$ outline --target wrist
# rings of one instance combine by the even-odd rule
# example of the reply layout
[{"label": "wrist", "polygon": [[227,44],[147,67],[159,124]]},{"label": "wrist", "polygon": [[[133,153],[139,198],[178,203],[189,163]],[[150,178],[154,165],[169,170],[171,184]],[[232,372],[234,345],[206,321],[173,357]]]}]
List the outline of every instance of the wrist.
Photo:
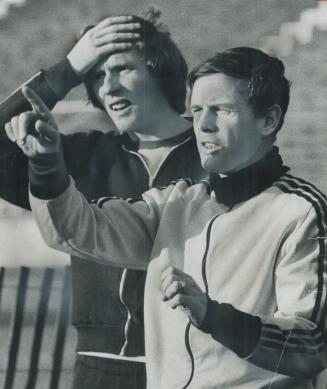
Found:
[{"label": "wrist", "polygon": [[190,315],[189,314],[189,318],[192,324],[196,327],[201,330],[203,330],[203,326],[206,319],[208,307],[209,298],[207,294],[203,292],[203,296],[202,303],[197,305],[197,309],[195,310],[197,311]]},{"label": "wrist", "polygon": [[209,333],[211,332],[212,324],[212,314],[211,314],[213,307],[214,302],[210,298],[206,292],[205,295],[207,300],[205,313],[202,320],[200,325],[197,327],[204,332]]},{"label": "wrist", "polygon": [[63,99],[70,90],[80,84],[81,84],[82,80],[78,74],[76,73],[67,57],[66,57],[48,70],[43,72],[45,80],[51,89],[55,94],[58,100]]},{"label": "wrist", "polygon": [[202,323],[199,329],[206,333],[210,334],[213,338],[242,358],[249,356],[254,350],[258,342],[261,331],[261,321],[259,317],[240,311],[229,304],[219,303],[208,296],[208,302],[206,314]]},{"label": "wrist", "polygon": [[75,75],[81,79],[85,73],[85,70],[77,63],[75,63],[74,57],[72,53],[69,53],[66,57],[67,62],[68,62],[71,69],[74,73]]}]

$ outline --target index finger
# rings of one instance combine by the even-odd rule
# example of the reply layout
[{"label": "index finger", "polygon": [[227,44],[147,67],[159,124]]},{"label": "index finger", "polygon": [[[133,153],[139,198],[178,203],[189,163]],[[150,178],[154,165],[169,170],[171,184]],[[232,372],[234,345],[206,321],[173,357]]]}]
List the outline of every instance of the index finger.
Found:
[{"label": "index finger", "polygon": [[45,104],[42,100],[32,88],[25,86],[22,88],[22,92],[31,105],[36,114],[37,114],[42,117],[40,118],[44,118],[48,119],[50,112],[46,105]]},{"label": "index finger", "polygon": [[175,272],[176,268],[174,266],[170,265],[169,265],[163,269],[160,276],[161,282],[163,282],[166,278],[168,276],[172,276]]}]

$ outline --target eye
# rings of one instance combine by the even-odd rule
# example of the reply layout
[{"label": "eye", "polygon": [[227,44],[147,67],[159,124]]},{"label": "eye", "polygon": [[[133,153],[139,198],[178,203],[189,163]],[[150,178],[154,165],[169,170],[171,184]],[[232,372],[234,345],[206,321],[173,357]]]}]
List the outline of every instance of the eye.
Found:
[{"label": "eye", "polygon": [[121,65],[123,66],[119,66],[115,69],[120,73],[124,73],[127,72],[131,70],[131,68],[125,65]]},{"label": "eye", "polygon": [[97,81],[102,80],[105,76],[105,72],[103,71],[98,71],[94,73],[93,74],[92,76],[93,80]]},{"label": "eye", "polygon": [[191,108],[191,111],[193,115],[200,114],[202,111],[203,110],[202,107],[195,107]]},{"label": "eye", "polygon": [[236,111],[230,108],[224,107],[219,107],[217,110],[218,117],[219,116],[224,117],[228,117],[232,115],[232,114]]}]

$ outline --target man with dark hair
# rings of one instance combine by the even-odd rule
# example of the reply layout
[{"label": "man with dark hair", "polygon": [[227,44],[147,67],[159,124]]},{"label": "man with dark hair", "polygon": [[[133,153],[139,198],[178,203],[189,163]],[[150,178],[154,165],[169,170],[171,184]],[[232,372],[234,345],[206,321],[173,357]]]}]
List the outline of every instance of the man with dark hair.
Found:
[{"label": "man with dark hair", "polygon": [[216,54],[201,63],[193,69],[188,76],[188,84],[191,89],[198,78],[217,73],[222,73],[235,78],[244,79],[249,81],[248,88],[246,91],[248,103],[256,116],[264,116],[271,107],[276,104],[281,108],[281,116],[276,131],[280,130],[284,122],[284,117],[288,108],[289,102],[290,83],[284,76],[284,65],[279,59],[267,56],[264,52],[252,48],[244,47],[239,47],[226,50]]},{"label": "man with dark hair", "polygon": [[[67,167],[77,186],[88,199],[111,195],[121,197],[135,197],[155,185],[166,185],[172,180],[184,177],[198,178],[205,174],[201,166],[191,123],[180,116],[185,109],[187,67],[184,58],[168,33],[157,28],[154,15],[149,12],[152,22],[138,17],[120,16],[106,19],[94,27],[85,29],[83,36],[65,59],[48,71],[41,72],[27,84],[34,88],[51,107],[68,92],[70,88],[83,81],[93,104],[108,113],[117,128],[119,135],[95,131],[85,134],[80,133],[70,136],[62,136],[63,150]],[[80,259],[78,255],[72,257],[73,299],[73,321],[78,333],[77,356],[73,387],[77,389],[102,388],[140,389],[145,387],[143,309],[143,298],[146,273],[140,270],[128,270],[101,264],[100,260],[93,263]],[[17,205],[29,208],[28,193],[27,160],[18,147],[3,136],[0,145],[0,178],[3,183],[0,190],[1,197]],[[17,124],[16,114],[28,109],[29,105],[19,90],[1,105],[1,115]],[[33,121],[33,114],[21,114],[19,122],[27,125]],[[22,132],[18,140],[19,145],[28,142]]]},{"label": "man with dark hair", "polygon": [[289,90],[282,63],[258,50],[247,48],[236,48],[214,55],[190,73],[191,101],[196,137],[202,165],[210,174],[210,181],[192,185],[189,179],[180,180],[165,188],[154,188],[135,199],[103,198],[91,206],[76,189],[65,168],[56,124],[40,99],[30,90],[23,91],[33,107],[32,115],[36,121],[37,135],[29,133],[23,119],[18,119],[5,128],[12,142],[24,133],[26,142],[20,146],[29,158],[31,205],[44,238],[49,245],[72,254],[78,254],[87,260],[138,269],[147,269],[145,292],[145,327],[148,388],[180,388],[210,389],[225,388],[312,388],[312,378],[326,366],[325,344],[326,280],[326,198],[314,186],[290,174],[274,144],[281,121],[287,110]]}]

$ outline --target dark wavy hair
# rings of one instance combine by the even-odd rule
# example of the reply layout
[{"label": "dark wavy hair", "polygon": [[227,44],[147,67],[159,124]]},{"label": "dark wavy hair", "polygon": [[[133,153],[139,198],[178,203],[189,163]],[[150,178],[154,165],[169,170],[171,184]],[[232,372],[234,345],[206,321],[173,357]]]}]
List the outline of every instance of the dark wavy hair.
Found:
[{"label": "dark wavy hair", "polygon": [[[147,67],[152,76],[156,79],[163,94],[171,106],[176,112],[181,114],[185,112],[186,89],[186,81],[188,70],[186,62],[180,50],[172,40],[168,31],[163,25],[157,22],[160,15],[160,11],[151,9],[146,13],[145,18],[134,16],[134,22],[141,23],[140,35],[141,33],[141,42],[135,43],[136,48],[144,58]],[[92,87],[92,78],[86,75],[83,81],[86,87],[89,100],[97,108],[104,109],[95,94]],[[86,33],[87,29],[82,32]]]},{"label": "dark wavy hair", "polygon": [[284,77],[284,66],[282,61],[265,53],[258,49],[247,47],[235,47],[215,54],[202,62],[191,70],[187,79],[188,86],[192,89],[195,82],[198,78],[208,75],[218,73],[222,73],[235,78],[247,80],[248,96],[247,94],[248,103],[257,117],[261,117],[265,115],[272,106],[276,104],[280,106],[282,113],[276,132],[280,130],[283,124],[285,115],[288,109],[290,94],[290,82]]}]

